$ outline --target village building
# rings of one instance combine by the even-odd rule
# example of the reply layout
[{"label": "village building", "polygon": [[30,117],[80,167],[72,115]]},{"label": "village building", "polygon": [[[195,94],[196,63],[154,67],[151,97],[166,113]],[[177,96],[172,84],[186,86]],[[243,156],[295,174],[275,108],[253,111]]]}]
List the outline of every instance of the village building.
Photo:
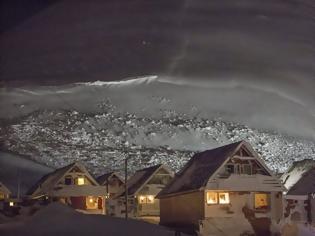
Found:
[{"label": "village building", "polygon": [[107,198],[112,198],[116,196],[124,190],[124,180],[115,172],[111,172],[102,175],[97,178],[97,181],[100,185],[105,187],[106,189],[107,194]]},{"label": "village building", "polygon": [[0,210],[4,210],[5,208],[5,207],[9,206],[13,206],[14,204],[14,202],[12,201],[10,201],[11,192],[1,181],[0,184]]},{"label": "village building", "polygon": [[105,198],[107,195],[106,188],[100,185],[81,163],[77,162],[74,163],[54,171],[42,177],[28,192],[28,194],[31,199],[35,199],[43,201],[58,201],[68,205],[80,211],[99,214],[105,214]]},{"label": "village building", "polygon": [[[127,181],[128,205],[128,213],[129,217],[134,217],[155,216],[159,217],[160,213],[160,204],[158,199],[156,199],[156,195],[167,185],[174,176],[174,174],[169,168],[164,165],[157,165],[136,171],[134,175]],[[123,217],[125,216],[125,191],[123,191],[114,201],[111,209],[112,215]]]},{"label": "village building", "polygon": [[284,216],[286,220],[290,222],[307,224],[311,224],[315,226],[315,160],[305,159],[305,160],[294,162],[291,168],[285,173],[281,177],[287,190],[288,190],[285,195]]},{"label": "village building", "polygon": [[282,205],[283,198],[282,193],[285,189],[281,182],[268,168],[259,156],[247,142],[242,141],[195,154],[175,177],[157,196],[160,201],[160,224],[173,227],[187,229],[193,231],[197,231],[202,235],[240,235],[245,232],[251,232],[257,235],[270,235],[272,231],[278,231],[277,227],[283,216]]}]

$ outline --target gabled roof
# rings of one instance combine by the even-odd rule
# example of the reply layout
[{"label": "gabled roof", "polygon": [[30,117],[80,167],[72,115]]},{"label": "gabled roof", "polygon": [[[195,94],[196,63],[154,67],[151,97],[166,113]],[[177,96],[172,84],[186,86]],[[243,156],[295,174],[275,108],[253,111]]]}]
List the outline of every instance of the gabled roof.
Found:
[{"label": "gabled roof", "polygon": [[292,193],[293,193],[293,191],[289,191],[297,184],[299,185],[304,181],[299,182],[308,171],[315,167],[315,160],[309,159],[305,159],[303,160],[294,162],[290,168],[281,176],[281,178],[286,188],[289,190],[287,194]]},{"label": "gabled roof", "polygon": [[40,195],[45,194],[55,187],[55,186],[60,180],[62,178],[70,171],[75,167],[79,168],[89,179],[94,185],[99,185],[95,179],[90,175],[86,168],[82,164],[78,162],[74,162],[74,163],[56,170],[48,174],[43,176],[27,193],[27,195]]},{"label": "gabled roof", "polygon": [[288,190],[287,195],[307,195],[311,193],[315,193],[315,167],[312,168],[305,173],[304,173],[297,183],[293,185],[289,191]]},{"label": "gabled roof", "polygon": [[247,142],[243,141],[239,141],[234,143],[223,146],[195,154],[187,163],[183,168],[169,184],[158,194],[158,198],[170,195],[178,194],[187,192],[198,191],[205,188],[210,178],[214,176],[220,168],[231,157],[242,147],[244,147],[256,157],[259,162],[266,170],[271,176],[272,174]]},{"label": "gabled roof", "polygon": [[[127,182],[127,187],[128,195],[133,195],[137,194],[137,193],[154,175],[156,173],[161,169],[163,169],[167,171],[171,176],[174,173],[165,166],[161,164],[158,165],[146,168],[136,171],[136,172]],[[125,194],[125,192],[124,192],[119,195],[121,196]]]},{"label": "gabled roof", "polygon": [[5,194],[10,195],[11,193],[11,192],[4,184],[0,182],[0,191],[4,193]]},{"label": "gabled roof", "polygon": [[118,179],[123,183],[124,183],[124,180],[115,172],[111,172],[104,174],[96,178],[98,179],[96,179],[97,181],[100,185],[104,185],[107,184],[110,178],[115,177]]}]

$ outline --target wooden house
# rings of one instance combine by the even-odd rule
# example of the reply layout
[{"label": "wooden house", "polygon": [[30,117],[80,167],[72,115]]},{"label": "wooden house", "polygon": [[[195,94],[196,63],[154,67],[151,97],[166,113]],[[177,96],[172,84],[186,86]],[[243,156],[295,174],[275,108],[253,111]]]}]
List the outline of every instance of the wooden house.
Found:
[{"label": "wooden house", "polygon": [[[264,162],[247,142],[242,141],[195,154],[190,160],[169,184],[158,194],[157,198],[160,199],[160,224],[170,226],[189,229],[193,231],[198,231],[203,235],[239,235],[244,232],[251,232],[261,235],[269,235],[271,230],[282,219],[282,192],[285,189],[278,178],[268,169]],[[238,225],[235,227],[236,221]]]},{"label": "wooden house", "polygon": [[98,183],[106,188],[107,196],[108,198],[112,198],[116,196],[124,190],[124,180],[115,172],[111,172],[102,175],[97,178]]},{"label": "wooden house", "polygon": [[10,201],[11,192],[1,181],[0,184],[0,210],[4,210],[5,208],[5,207],[9,206],[13,206],[14,202]]},{"label": "wooden house", "polygon": [[287,172],[283,174],[282,179],[285,186],[288,190],[285,195],[284,217],[289,220],[289,222],[308,224],[311,224],[315,226],[315,160],[306,159],[301,161],[294,162],[291,168],[289,168]]},{"label": "wooden house", "polygon": [[105,214],[105,198],[107,194],[105,187],[99,185],[97,181],[93,177],[81,163],[77,162],[56,170],[42,177],[28,192],[29,197],[32,199],[36,199],[44,201],[59,201],[71,206],[76,209],[85,212]]},{"label": "wooden house", "polygon": [[[157,216],[159,216],[160,212],[160,207],[159,200],[155,198],[158,193],[170,182],[174,175],[172,171],[167,167],[163,165],[157,165],[136,171],[134,175],[127,181],[128,203],[128,211],[129,217]],[[123,217],[125,213],[125,206],[124,202],[125,190],[115,199],[115,203],[112,209],[113,215]]]}]

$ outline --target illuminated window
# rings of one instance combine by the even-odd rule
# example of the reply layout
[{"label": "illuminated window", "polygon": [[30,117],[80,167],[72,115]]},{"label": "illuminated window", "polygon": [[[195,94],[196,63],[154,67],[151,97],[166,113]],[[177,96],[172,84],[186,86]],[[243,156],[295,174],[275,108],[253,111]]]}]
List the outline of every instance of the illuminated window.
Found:
[{"label": "illuminated window", "polygon": [[0,200],[4,199],[5,197],[5,195],[4,194],[0,192]]},{"label": "illuminated window", "polygon": [[98,207],[98,197],[91,196],[87,196],[89,197],[86,197],[86,208],[89,209],[97,209]]},{"label": "illuminated window", "polygon": [[139,203],[142,204],[146,203],[146,197],[144,196],[139,196]]},{"label": "illuminated window", "polygon": [[219,203],[222,204],[229,204],[230,203],[229,194],[230,193],[219,193]]},{"label": "illuminated window", "polygon": [[10,207],[13,207],[14,206],[14,202],[10,201],[9,204]]},{"label": "illuminated window", "polygon": [[152,195],[140,195],[139,198],[139,204],[153,204],[154,202],[154,196]]},{"label": "illuminated window", "polygon": [[268,209],[269,205],[268,198],[269,200],[269,198],[268,194],[262,193],[256,193],[255,196],[255,209]]},{"label": "illuminated window", "polygon": [[78,177],[77,180],[77,185],[84,185],[85,184],[85,180],[84,177]]},{"label": "illuminated window", "polygon": [[217,192],[207,192],[207,204],[217,204],[218,202]]},{"label": "illuminated window", "polygon": [[152,195],[148,195],[147,198],[147,203],[149,204],[153,204],[154,202],[154,196]]}]

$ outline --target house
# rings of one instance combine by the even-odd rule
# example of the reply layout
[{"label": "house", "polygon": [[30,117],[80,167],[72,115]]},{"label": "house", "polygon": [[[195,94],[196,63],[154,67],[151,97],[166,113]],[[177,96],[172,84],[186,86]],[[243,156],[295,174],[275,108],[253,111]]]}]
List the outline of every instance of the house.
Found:
[{"label": "house", "polygon": [[106,187],[107,197],[110,198],[117,196],[117,194],[123,191],[124,187],[124,180],[115,172],[111,172],[102,175],[97,178],[97,182],[102,186],[104,186]]},{"label": "house", "polygon": [[[255,231],[256,235],[269,235],[271,228],[282,220],[282,193],[285,189],[278,178],[271,172],[259,156],[247,142],[241,141],[195,154],[175,177],[157,196],[160,201],[160,224],[173,227],[189,229],[192,231],[198,231],[203,235],[238,235],[247,231],[251,232]],[[238,227],[235,227],[236,221]]]},{"label": "house", "polygon": [[97,181],[93,177],[81,163],[77,162],[74,163],[54,171],[42,177],[28,192],[28,194],[31,199],[35,199],[43,201],[58,201],[71,206],[76,209],[85,212],[105,214],[105,198],[107,194],[105,187],[99,185]]},{"label": "house", "polygon": [[315,160],[305,159],[305,160],[294,162],[291,168],[281,177],[283,181],[285,186],[288,190],[285,196],[284,217],[290,222],[311,224],[315,226]]},{"label": "house", "polygon": [[13,206],[14,203],[10,201],[10,198],[11,192],[1,181],[0,183],[0,210],[2,210],[7,206]]},{"label": "house", "polygon": [[[136,171],[134,175],[127,181],[128,205],[128,211],[129,217],[157,216],[160,214],[160,209],[159,200],[154,197],[170,182],[170,180],[174,177],[174,173],[167,167],[163,165],[157,165]],[[123,217],[125,214],[125,190],[115,199],[115,203],[112,209],[113,215]]]}]

